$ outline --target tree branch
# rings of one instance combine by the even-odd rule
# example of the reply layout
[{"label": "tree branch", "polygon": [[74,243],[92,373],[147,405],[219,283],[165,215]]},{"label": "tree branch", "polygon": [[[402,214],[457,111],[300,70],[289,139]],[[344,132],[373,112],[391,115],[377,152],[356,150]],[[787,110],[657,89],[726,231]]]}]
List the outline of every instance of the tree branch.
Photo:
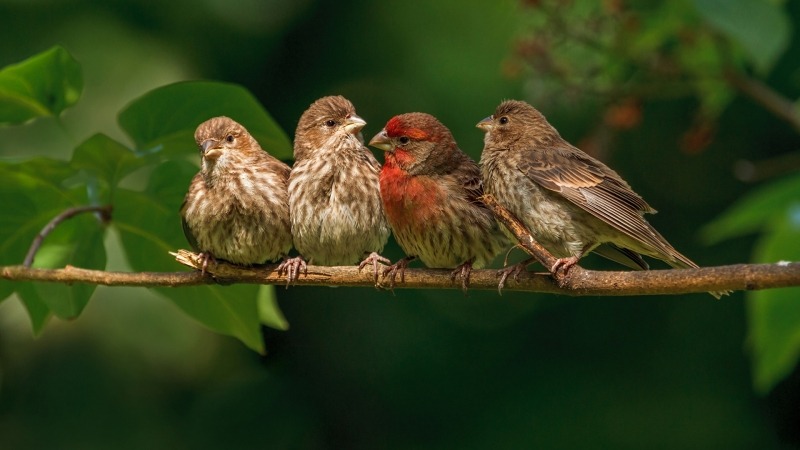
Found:
[{"label": "tree branch", "polygon": [[800,114],[795,104],[768,86],[758,80],[749,77],[735,71],[730,71],[725,74],[728,83],[772,113],[776,116],[788,122],[796,131],[800,132]]},{"label": "tree branch", "polygon": [[[800,286],[800,263],[777,263],[773,264],[734,265],[693,269],[612,272],[608,271],[587,271],[576,266],[571,269],[567,287],[560,287],[548,273],[521,273],[518,282],[510,281],[505,290],[550,293],[574,296],[619,296],[696,293],[729,289],[738,290],[752,290],[796,286]],[[66,284],[82,283],[112,286],[173,287],[212,284],[218,282],[284,285],[286,278],[277,274],[277,265],[273,264],[248,268],[221,262],[208,268],[209,275],[203,276],[199,271],[158,273],[148,272],[133,273],[90,270],[68,266],[62,269],[36,269],[19,266],[0,267],[0,278],[12,281],[53,282]],[[359,272],[356,266],[325,267],[308,266],[308,275],[302,275],[295,285],[374,287],[372,275],[367,271]],[[461,289],[460,282],[452,282],[448,269],[407,269],[404,283],[398,283],[394,288],[449,289]],[[496,290],[498,281],[496,270],[485,269],[472,271],[470,288],[476,290]],[[182,250],[175,255],[180,262],[194,268],[199,267],[197,254]]]},{"label": "tree branch", "polygon": [[[693,269],[637,271],[589,271],[576,265],[571,268],[566,276],[560,273],[555,277],[548,273],[523,272],[518,280],[509,282],[505,290],[550,293],[575,296],[619,296],[696,293],[729,290],[753,290],[796,286],[800,286],[800,263],[780,262],[775,264],[744,264]],[[12,281],[50,282],[67,284],[81,283],[111,286],[173,287],[223,283],[240,283],[284,285],[286,277],[277,273],[277,264],[243,267],[223,262],[211,263],[204,276],[200,272],[202,262],[199,254],[183,250],[173,253],[177,262],[196,270],[189,272],[143,272],[137,273],[91,270],[68,266],[62,269],[36,269],[24,266],[0,266],[0,278]],[[308,266],[308,274],[301,274],[294,286],[334,286],[375,287],[371,271],[359,271],[356,266]],[[521,247],[546,267],[551,267],[556,259],[536,242],[520,221],[497,203],[493,197],[487,195],[482,199],[493,210],[500,221],[515,234]],[[461,289],[461,283],[451,280],[450,269],[406,269],[405,282],[396,284],[394,288],[445,289]],[[479,290],[493,290],[497,288],[498,277],[496,269],[472,270],[469,288]]]}]

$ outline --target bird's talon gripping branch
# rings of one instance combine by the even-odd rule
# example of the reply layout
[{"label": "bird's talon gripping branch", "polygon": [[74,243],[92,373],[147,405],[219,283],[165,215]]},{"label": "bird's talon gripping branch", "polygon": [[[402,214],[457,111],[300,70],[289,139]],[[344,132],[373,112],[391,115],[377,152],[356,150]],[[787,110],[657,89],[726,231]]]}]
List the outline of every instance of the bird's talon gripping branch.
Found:
[{"label": "bird's talon gripping branch", "polygon": [[468,289],[472,265],[474,258],[471,259],[456,267],[451,273],[450,277],[451,281],[455,281],[456,277],[460,276],[462,280],[462,290],[465,294]]},{"label": "bird's talon gripping branch", "polygon": [[511,276],[515,282],[519,282],[519,274],[525,271],[528,265],[535,261],[535,258],[529,258],[510,267],[505,268],[497,271],[497,274],[500,278],[498,285],[498,293],[502,296],[502,291],[509,276]]},{"label": "bird's talon gripping branch", "polygon": [[210,262],[216,266],[217,262],[213,255],[209,252],[203,252],[198,254],[198,262],[201,268],[201,275],[205,276],[208,266]]},{"label": "bird's talon gripping branch", "polygon": [[277,269],[279,275],[286,275],[287,279],[286,283],[286,287],[297,280],[301,271],[307,276],[307,263],[302,257],[298,256],[297,257],[284,259],[279,265]]},{"label": "bird's talon gripping branch", "polygon": [[393,290],[395,286],[396,278],[398,272],[400,273],[401,283],[405,283],[405,270],[410,262],[414,260],[417,257],[412,256],[401,259],[396,263],[385,268],[382,274],[383,279],[389,278],[389,282],[388,289]]},{"label": "bird's talon gripping branch", "polygon": [[550,271],[553,274],[555,274],[560,271],[561,271],[565,277],[569,271],[573,266],[577,264],[579,257],[575,256],[569,256],[571,257],[561,258],[557,259],[555,263],[551,266]]},{"label": "bird's talon gripping branch", "polygon": [[374,278],[376,286],[378,285],[379,271],[379,263],[386,265],[390,265],[391,261],[375,252],[372,252],[369,256],[362,261],[358,266],[359,272],[368,265],[372,264],[374,272]]}]

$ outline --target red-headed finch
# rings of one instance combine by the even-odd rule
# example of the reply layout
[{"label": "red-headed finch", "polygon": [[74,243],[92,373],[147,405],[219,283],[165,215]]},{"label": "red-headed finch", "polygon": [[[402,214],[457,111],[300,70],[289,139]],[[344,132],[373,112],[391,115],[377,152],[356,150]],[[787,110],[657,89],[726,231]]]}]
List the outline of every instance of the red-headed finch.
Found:
[{"label": "red-headed finch", "polygon": [[289,251],[292,245],[287,194],[287,182],[290,170],[288,166],[264,151],[243,126],[228,117],[216,117],[200,124],[195,133],[195,139],[201,155],[201,170],[193,179],[180,211],[185,235],[192,247],[203,254],[203,273],[209,261],[216,258],[242,265],[258,264],[284,257]]},{"label": "red-headed finch", "polygon": [[[550,269],[553,274],[560,269],[566,271],[582,257],[591,251],[633,268],[647,270],[648,266],[640,254],[662,260],[674,268],[697,268],[696,264],[673,248],[644,218],[644,213],[656,213],[614,170],[565,141],[538,110],[523,101],[508,100],[500,104],[494,114],[476,125],[486,132],[481,165],[486,192],[494,196],[499,203],[523,221],[535,239],[559,260]],[[501,285],[509,274],[517,274],[524,268],[523,264],[504,272]],[[711,292],[717,298],[725,292]]]},{"label": "red-headed finch", "polygon": [[393,117],[368,144],[386,151],[385,160],[380,177],[380,191],[385,211],[396,240],[408,256],[386,270],[393,285],[398,270],[403,280],[405,266],[417,257],[427,266],[433,268],[455,268],[451,278],[462,277],[462,289],[467,289],[471,267],[480,267],[490,262],[509,243],[501,231],[492,213],[479,199],[483,195],[479,167],[470,157],[460,150],[450,131],[433,116],[423,113],[408,113]]},{"label": "red-headed finch", "polygon": [[366,122],[358,116],[352,103],[342,96],[329,96],[318,99],[301,116],[296,131],[294,146],[295,161],[289,179],[289,198],[294,244],[301,256],[290,260],[284,268],[291,279],[296,279],[301,269],[305,269],[304,257],[311,263],[321,265],[349,265],[361,262],[360,268],[372,263],[376,282],[378,277],[378,262],[390,263],[379,255],[388,239],[390,232],[381,204],[379,186],[380,164],[364,143],[360,132]]}]

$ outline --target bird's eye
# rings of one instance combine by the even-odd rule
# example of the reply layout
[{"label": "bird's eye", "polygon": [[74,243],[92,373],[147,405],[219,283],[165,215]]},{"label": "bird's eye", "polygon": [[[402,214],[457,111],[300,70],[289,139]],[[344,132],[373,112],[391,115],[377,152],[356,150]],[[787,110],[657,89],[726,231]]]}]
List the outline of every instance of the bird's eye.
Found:
[{"label": "bird's eye", "polygon": [[234,136],[229,134],[230,135],[227,135],[225,140],[229,143],[232,143],[234,140]]},{"label": "bird's eye", "polygon": [[509,119],[505,116],[504,116],[499,119],[499,123],[503,125],[508,123],[509,121]]},{"label": "bird's eye", "polygon": [[325,124],[328,127],[332,127],[336,125],[336,122],[334,120],[330,120],[330,119],[326,121]]},{"label": "bird's eye", "polygon": [[401,136],[399,139],[399,142],[403,145],[408,144],[409,140],[410,141],[409,137],[405,136]]}]

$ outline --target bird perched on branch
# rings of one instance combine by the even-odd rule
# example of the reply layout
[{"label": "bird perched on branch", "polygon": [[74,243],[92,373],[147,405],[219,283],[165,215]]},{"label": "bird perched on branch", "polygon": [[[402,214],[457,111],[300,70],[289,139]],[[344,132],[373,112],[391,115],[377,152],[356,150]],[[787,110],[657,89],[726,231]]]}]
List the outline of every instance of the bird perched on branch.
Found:
[{"label": "bird perched on branch", "polygon": [[490,262],[509,242],[502,233],[492,213],[479,199],[483,194],[479,168],[476,163],[458,147],[449,129],[431,115],[423,113],[408,113],[392,117],[383,129],[370,141],[371,145],[387,152],[380,178],[380,190],[384,208],[396,240],[407,255],[384,272],[391,277],[392,286],[398,271],[402,280],[407,263],[418,257],[427,266],[433,268],[454,268],[451,278],[461,277],[463,290],[467,290],[471,267],[480,267]]},{"label": "bird perched on branch", "polygon": [[287,255],[292,245],[287,194],[288,166],[264,151],[243,126],[228,117],[216,117],[199,124],[194,136],[201,155],[201,170],[192,180],[180,211],[185,235],[193,248],[203,254],[203,273],[209,262],[217,258],[241,265],[257,264],[275,260]]},{"label": "bird perched on branch", "polygon": [[[524,223],[535,239],[559,260],[550,268],[551,274],[561,270],[566,272],[586,254],[592,251],[633,268],[645,270],[649,267],[640,254],[662,260],[674,268],[697,268],[696,264],[673,248],[644,218],[644,213],[656,213],[614,170],[565,141],[539,111],[523,101],[509,100],[500,104],[494,113],[477,124],[485,133],[485,144],[480,163],[486,191]],[[502,272],[501,285],[510,274],[517,275],[530,260]],[[717,299],[726,292],[711,292]]]},{"label": "bird perched on branch", "polygon": [[296,131],[294,146],[295,161],[289,179],[289,198],[294,244],[301,256],[289,260],[280,268],[287,273],[290,280],[296,279],[300,271],[305,270],[306,261],[321,265],[348,265],[360,263],[359,268],[372,264],[376,283],[378,278],[378,262],[389,264],[389,260],[379,255],[388,239],[390,232],[380,200],[379,183],[380,164],[363,142],[361,131],[367,122],[358,116],[352,103],[342,96],[329,96],[318,99],[301,116]]}]

